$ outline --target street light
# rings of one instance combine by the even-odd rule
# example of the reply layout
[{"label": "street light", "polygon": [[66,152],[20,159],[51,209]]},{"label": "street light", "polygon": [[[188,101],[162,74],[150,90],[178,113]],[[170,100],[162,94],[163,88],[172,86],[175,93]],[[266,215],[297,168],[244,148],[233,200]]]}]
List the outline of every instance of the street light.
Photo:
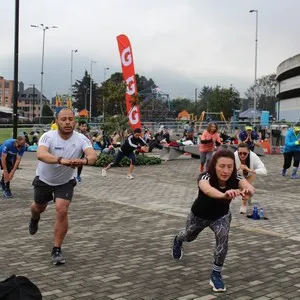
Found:
[{"label": "street light", "polygon": [[256,15],[256,27],[255,44],[255,84],[254,101],[254,115],[253,113],[254,125],[255,125],[256,118],[256,114],[257,98],[257,53],[258,35],[258,10],[252,10],[248,11],[251,13],[255,13]]},{"label": "street light", "polygon": [[72,96],[72,92],[73,76],[73,54],[78,52],[78,51],[76,48],[75,50],[71,50],[71,83],[70,88],[71,98]]},{"label": "street light", "polygon": [[92,111],[92,69],[93,63],[97,63],[95,61],[91,61],[91,65],[90,80],[90,110],[89,108],[90,121],[91,123]]},{"label": "street light", "polygon": [[[103,95],[103,108],[102,119],[104,122],[104,118],[105,112],[104,114],[105,108],[105,98]],[[106,71],[110,70],[109,69],[109,67],[105,67],[104,70],[104,81],[103,82],[107,81],[106,80]]]},{"label": "street light", "polygon": [[18,112],[18,89],[19,59],[19,19],[20,5],[19,0],[15,0],[15,20],[14,41],[14,77],[13,98],[13,138],[17,139]]},{"label": "street light", "polygon": [[59,28],[56,26],[47,26],[43,24],[39,24],[41,25],[31,25],[31,27],[37,28],[43,30],[43,36],[42,53],[42,57],[41,74],[41,82],[40,99],[40,119],[39,123],[41,124],[42,116],[43,98],[43,84],[44,66],[44,57],[45,39],[45,34],[46,30],[50,29]]},{"label": "street light", "polygon": [[198,95],[198,88],[195,88],[195,103],[197,103]]},{"label": "street light", "polygon": [[32,100],[32,121],[34,121],[34,108],[35,94],[35,84],[30,84],[28,85],[33,87]]}]

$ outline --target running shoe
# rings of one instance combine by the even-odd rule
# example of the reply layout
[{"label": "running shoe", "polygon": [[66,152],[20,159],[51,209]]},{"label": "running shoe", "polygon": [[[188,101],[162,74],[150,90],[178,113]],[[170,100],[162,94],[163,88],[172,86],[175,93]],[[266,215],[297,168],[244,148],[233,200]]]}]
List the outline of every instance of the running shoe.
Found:
[{"label": "running shoe", "polygon": [[182,246],[183,242],[177,240],[177,236],[175,236],[172,249],[172,255],[173,259],[180,260],[183,256],[183,248]]},{"label": "running shoe", "polygon": [[134,175],[133,177],[130,173],[128,176],[127,174],[127,179],[132,180],[134,179]]},{"label": "running shoe", "polygon": [[40,218],[39,218],[36,220],[35,220],[32,218],[31,218],[29,226],[29,232],[31,235],[35,235],[38,230],[38,225]]},{"label": "running shoe", "polygon": [[107,172],[106,169],[102,169],[102,176],[105,177],[107,176]]},{"label": "running shoe", "polygon": [[54,247],[51,254],[52,258],[52,261],[53,265],[58,265],[65,264],[65,260],[62,254],[62,252],[60,248],[58,248]]},{"label": "running shoe", "polygon": [[211,275],[210,284],[213,287],[213,291],[218,292],[225,292],[226,290],[225,283],[224,285],[223,279],[221,273],[213,270]]},{"label": "running shoe", "polygon": [[9,188],[5,188],[3,192],[3,194],[5,198],[12,198],[13,196]]}]

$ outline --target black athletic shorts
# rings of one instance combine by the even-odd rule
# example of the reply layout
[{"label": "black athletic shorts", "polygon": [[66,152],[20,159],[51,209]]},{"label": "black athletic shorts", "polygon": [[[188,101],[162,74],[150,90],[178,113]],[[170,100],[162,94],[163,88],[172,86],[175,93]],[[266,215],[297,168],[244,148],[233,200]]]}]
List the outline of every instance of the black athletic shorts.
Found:
[{"label": "black athletic shorts", "polygon": [[64,184],[56,186],[51,186],[40,180],[38,176],[36,176],[33,181],[32,185],[34,186],[34,200],[36,204],[46,204],[50,201],[57,198],[61,198],[70,201],[72,200],[74,187],[76,186],[76,180],[75,178]]}]

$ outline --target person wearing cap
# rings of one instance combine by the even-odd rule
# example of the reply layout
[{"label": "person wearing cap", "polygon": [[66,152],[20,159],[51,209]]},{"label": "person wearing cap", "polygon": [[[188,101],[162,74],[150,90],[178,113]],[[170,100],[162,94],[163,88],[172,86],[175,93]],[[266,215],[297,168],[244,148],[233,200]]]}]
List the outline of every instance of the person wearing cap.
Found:
[{"label": "person wearing cap", "polygon": [[260,146],[259,139],[259,135],[253,130],[252,126],[245,126],[245,130],[241,131],[238,138],[239,138],[239,142],[243,142],[248,144],[249,149],[252,151],[254,151],[255,146]]},{"label": "person wearing cap", "polygon": [[287,169],[289,169],[293,159],[293,169],[291,177],[292,179],[296,179],[298,178],[297,173],[299,165],[300,157],[300,123],[296,123],[294,127],[289,129],[286,135],[285,139],[284,154],[283,152],[284,158],[284,163],[282,171],[282,176],[286,176]]}]

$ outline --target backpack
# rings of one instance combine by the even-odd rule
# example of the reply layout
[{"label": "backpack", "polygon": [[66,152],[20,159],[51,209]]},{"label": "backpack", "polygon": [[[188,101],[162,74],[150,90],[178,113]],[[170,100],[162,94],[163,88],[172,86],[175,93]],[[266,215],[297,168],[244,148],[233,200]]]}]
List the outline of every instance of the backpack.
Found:
[{"label": "backpack", "polygon": [[12,275],[12,276],[1,282],[0,283],[0,299],[3,300],[42,300],[42,296],[40,291],[38,287],[34,284],[27,278],[22,276],[18,276]]}]

